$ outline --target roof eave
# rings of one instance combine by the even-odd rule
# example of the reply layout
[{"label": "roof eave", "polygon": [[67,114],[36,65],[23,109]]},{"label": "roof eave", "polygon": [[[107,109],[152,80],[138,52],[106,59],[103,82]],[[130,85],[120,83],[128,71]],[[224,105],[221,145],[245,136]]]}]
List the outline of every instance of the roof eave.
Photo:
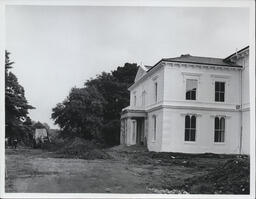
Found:
[{"label": "roof eave", "polygon": [[249,45],[236,52],[230,55],[223,60],[223,61],[227,61],[228,60],[238,53],[239,53],[247,49],[249,49]]}]

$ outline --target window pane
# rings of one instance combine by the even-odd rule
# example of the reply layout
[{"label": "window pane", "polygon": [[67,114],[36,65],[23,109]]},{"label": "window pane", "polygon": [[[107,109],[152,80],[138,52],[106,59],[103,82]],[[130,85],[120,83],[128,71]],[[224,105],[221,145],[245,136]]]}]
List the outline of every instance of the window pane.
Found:
[{"label": "window pane", "polygon": [[156,140],[156,116],[153,116],[153,139]]},{"label": "window pane", "polygon": [[186,130],[188,128],[190,128],[190,116],[187,115],[185,118],[185,126]]},{"label": "window pane", "polygon": [[218,132],[219,131],[215,130],[214,137],[214,142],[218,142]]},{"label": "window pane", "polygon": [[217,92],[215,92],[215,101],[219,101],[219,93]]},{"label": "window pane", "polygon": [[193,116],[191,118],[191,128],[194,128],[195,130],[196,126],[196,118],[197,117]]},{"label": "window pane", "polygon": [[194,129],[193,129],[189,132],[191,132],[190,139],[191,137],[190,141],[195,141],[195,134],[196,130]]},{"label": "window pane", "polygon": [[186,99],[191,100],[195,100],[196,98],[197,82],[197,80],[189,79],[187,79],[186,82]]},{"label": "window pane", "polygon": [[189,129],[185,129],[185,141],[189,141],[189,134],[190,130]]},{"label": "window pane", "polygon": [[224,135],[225,135],[224,131],[221,131],[221,135],[220,142],[224,142]]},{"label": "window pane", "polygon": [[220,126],[219,123],[219,118],[217,117],[215,117],[215,130],[218,130]]},{"label": "window pane", "polygon": [[224,92],[225,90],[225,82],[221,82],[220,85],[220,91]]},{"label": "window pane", "polygon": [[190,91],[187,91],[186,94],[186,100],[190,100],[192,98],[190,97],[191,95]]},{"label": "window pane", "polygon": [[196,88],[195,90],[191,91],[191,100],[196,100]]},{"label": "window pane", "polygon": [[157,89],[158,85],[157,87],[157,83],[155,83],[155,100],[157,103],[157,96],[158,94],[157,91],[158,93]]},{"label": "window pane", "polygon": [[219,101],[224,102],[224,93],[220,93],[220,97]]},{"label": "window pane", "polygon": [[223,116],[220,120],[220,128],[223,132],[225,129],[225,118]]},{"label": "window pane", "polygon": [[219,82],[215,82],[215,91],[219,91],[220,89],[220,87]]}]

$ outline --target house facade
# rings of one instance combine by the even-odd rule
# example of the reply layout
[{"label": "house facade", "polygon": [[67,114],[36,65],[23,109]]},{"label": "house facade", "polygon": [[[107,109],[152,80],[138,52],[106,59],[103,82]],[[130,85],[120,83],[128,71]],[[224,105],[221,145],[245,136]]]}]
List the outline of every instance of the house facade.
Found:
[{"label": "house facade", "polygon": [[249,47],[246,47],[224,59],[192,56],[187,54],[179,57],[162,59],[152,67],[148,66],[140,66],[135,79],[134,84],[129,87],[130,95],[130,105],[122,110],[121,121],[120,144],[133,145],[137,144],[146,145],[150,151],[155,151],[193,153],[204,153],[249,154],[250,148],[250,115],[249,92]]}]

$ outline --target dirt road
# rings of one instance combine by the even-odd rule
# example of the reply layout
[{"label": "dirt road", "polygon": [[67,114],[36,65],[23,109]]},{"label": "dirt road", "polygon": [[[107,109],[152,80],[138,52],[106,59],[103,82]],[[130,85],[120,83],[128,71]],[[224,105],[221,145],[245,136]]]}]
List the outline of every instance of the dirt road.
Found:
[{"label": "dirt road", "polygon": [[108,192],[115,193],[123,193],[124,191],[128,193],[143,193],[147,192],[144,178],[138,174],[136,168],[130,168],[122,162],[111,160],[90,160],[72,159],[48,158],[52,155],[48,152],[43,152],[40,150],[18,149],[20,150],[7,149],[6,161],[7,167],[7,173],[8,177],[6,183],[6,192],[65,192],[104,193]]},{"label": "dirt road", "polygon": [[25,192],[34,193],[38,192],[55,193],[63,192],[68,193],[73,193],[77,192],[82,193],[148,193],[153,191],[147,188],[156,187],[165,184],[166,179],[170,183],[175,183],[180,182],[186,178],[204,173],[205,171],[178,165],[169,166],[153,164],[138,164],[135,162],[129,161],[129,159],[119,156],[120,154],[115,151],[108,151],[114,159],[102,160],[91,160],[75,159],[55,158],[54,153],[45,151],[38,149],[32,149],[18,148],[17,150],[13,149],[6,149],[6,156],[7,176],[5,185],[6,189],[6,192]]}]

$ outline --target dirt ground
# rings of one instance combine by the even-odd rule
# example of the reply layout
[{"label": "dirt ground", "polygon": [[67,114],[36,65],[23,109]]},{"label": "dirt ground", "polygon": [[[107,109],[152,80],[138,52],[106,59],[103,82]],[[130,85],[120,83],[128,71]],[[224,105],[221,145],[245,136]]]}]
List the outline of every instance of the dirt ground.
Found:
[{"label": "dirt ground", "polygon": [[55,153],[38,149],[21,148],[15,149],[6,149],[6,173],[5,192],[20,192],[37,193],[35,192],[58,193],[60,192],[67,193],[154,193],[154,188],[163,189],[165,185],[173,185],[183,183],[185,179],[205,174],[212,168],[226,159],[218,159],[218,162],[213,158],[208,158],[192,159],[198,164],[187,164],[186,160],[182,159],[173,163],[165,163],[156,158],[153,160],[141,161],[144,157],[140,149],[123,150],[120,146],[105,150],[112,157],[111,159],[99,160],[70,159],[62,158],[57,158]]}]

